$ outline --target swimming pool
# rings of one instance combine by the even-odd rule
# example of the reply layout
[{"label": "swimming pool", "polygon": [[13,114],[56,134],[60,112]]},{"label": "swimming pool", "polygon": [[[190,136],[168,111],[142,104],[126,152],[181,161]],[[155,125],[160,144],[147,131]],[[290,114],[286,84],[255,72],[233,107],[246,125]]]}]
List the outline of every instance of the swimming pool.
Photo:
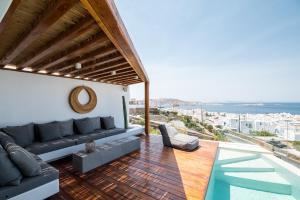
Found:
[{"label": "swimming pool", "polygon": [[297,168],[277,158],[267,151],[255,145],[250,145],[227,143],[220,143],[206,195],[206,200],[286,200],[295,200],[300,199],[300,170]]}]

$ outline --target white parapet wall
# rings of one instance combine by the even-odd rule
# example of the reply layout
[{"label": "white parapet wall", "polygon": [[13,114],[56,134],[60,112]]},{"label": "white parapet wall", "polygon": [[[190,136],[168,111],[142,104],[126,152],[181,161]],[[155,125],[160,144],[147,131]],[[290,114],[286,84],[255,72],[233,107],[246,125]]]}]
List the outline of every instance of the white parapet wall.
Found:
[{"label": "white parapet wall", "polygon": [[[113,116],[117,127],[124,127],[122,96],[126,96],[127,108],[128,110],[129,89],[126,93],[121,86],[87,81],[40,75],[10,71],[0,70],[0,128],[9,125],[20,125],[32,122],[41,123],[49,122],[55,120],[63,120],[97,116]],[[72,89],[83,85],[90,87],[96,92],[98,100],[96,108],[91,112],[87,114],[79,114],[73,111],[69,105],[69,95]],[[88,95],[83,92],[80,96],[80,101],[84,103],[88,100]]]}]

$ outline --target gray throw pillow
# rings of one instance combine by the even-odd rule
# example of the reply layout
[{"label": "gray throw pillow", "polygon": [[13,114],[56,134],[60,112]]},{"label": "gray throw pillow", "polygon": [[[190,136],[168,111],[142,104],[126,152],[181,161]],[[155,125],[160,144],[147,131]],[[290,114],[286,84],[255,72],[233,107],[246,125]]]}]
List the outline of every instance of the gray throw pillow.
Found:
[{"label": "gray throw pillow", "polygon": [[74,123],[73,119],[70,120],[57,122],[59,125],[61,134],[63,137],[71,135],[74,135],[74,131],[73,124]]},{"label": "gray throw pillow", "polygon": [[91,118],[88,119],[90,119],[94,130],[102,129],[101,128],[101,124],[100,117],[95,117]]},{"label": "gray throw pillow", "polygon": [[3,131],[13,138],[16,144],[20,145],[21,147],[25,147],[33,143],[34,141],[34,124],[32,123],[27,125],[21,126],[9,126],[3,129]]},{"label": "gray throw pillow", "polygon": [[89,118],[83,118],[85,119],[81,119],[75,120],[75,124],[78,132],[80,134],[87,134],[91,133],[96,129],[94,129],[92,120]]},{"label": "gray throw pillow", "polygon": [[10,159],[8,154],[7,153],[2,147],[0,144],[0,186],[16,186],[20,184],[22,177],[22,175],[18,169]]},{"label": "gray throw pillow", "polygon": [[5,149],[6,144],[9,143],[15,143],[15,142],[12,137],[11,137],[3,132],[0,131],[0,145],[2,145]]},{"label": "gray throw pillow", "polygon": [[114,121],[114,118],[111,116],[107,117],[101,117],[101,124],[104,129],[109,130],[107,129],[112,129],[116,128]]},{"label": "gray throw pillow", "polygon": [[10,143],[6,146],[6,150],[9,155],[10,158],[19,169],[23,175],[29,177],[36,176],[40,175],[42,171],[41,168],[40,164],[37,161],[32,155],[31,153],[30,153],[26,150],[18,145],[11,143]]},{"label": "gray throw pillow", "polygon": [[44,142],[54,140],[61,139],[62,137],[61,130],[60,132],[60,127],[58,122],[53,122],[49,123],[43,124],[38,124],[37,127],[39,135],[41,142]]}]

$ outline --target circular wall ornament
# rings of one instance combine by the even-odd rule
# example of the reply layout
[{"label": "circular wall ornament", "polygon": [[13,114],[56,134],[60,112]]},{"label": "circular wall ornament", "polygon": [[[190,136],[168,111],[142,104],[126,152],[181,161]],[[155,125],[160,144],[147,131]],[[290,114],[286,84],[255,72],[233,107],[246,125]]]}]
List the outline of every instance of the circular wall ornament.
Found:
[{"label": "circular wall ornament", "polygon": [[[72,109],[76,112],[82,114],[90,112],[96,107],[97,103],[97,98],[96,94],[93,90],[92,88],[85,86],[78,86],[71,91],[69,98],[69,102]],[[83,89],[84,90],[88,93],[89,97],[89,99],[88,103],[84,104],[81,104],[79,101],[78,97],[80,93]]]}]

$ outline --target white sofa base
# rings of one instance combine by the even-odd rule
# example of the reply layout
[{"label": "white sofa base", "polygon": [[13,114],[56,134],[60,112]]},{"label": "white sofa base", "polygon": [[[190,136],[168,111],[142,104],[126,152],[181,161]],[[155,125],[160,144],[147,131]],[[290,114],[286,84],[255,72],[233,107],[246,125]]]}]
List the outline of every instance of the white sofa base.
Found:
[{"label": "white sofa base", "polygon": [[31,190],[16,196],[9,199],[10,200],[42,200],[47,198],[59,192],[59,181],[58,179],[40,186]]},{"label": "white sofa base", "polygon": [[[43,154],[38,155],[43,161],[50,162],[65,157],[69,155],[77,152],[84,149],[85,148],[85,144],[78,144],[80,145],[76,145],[61,149],[50,152]],[[114,140],[119,139],[126,137],[138,135],[140,135],[144,133],[144,128],[140,126],[135,126],[130,129],[129,129],[125,132],[120,134],[104,138],[98,139],[100,140],[95,140],[95,141],[97,145]]]}]

